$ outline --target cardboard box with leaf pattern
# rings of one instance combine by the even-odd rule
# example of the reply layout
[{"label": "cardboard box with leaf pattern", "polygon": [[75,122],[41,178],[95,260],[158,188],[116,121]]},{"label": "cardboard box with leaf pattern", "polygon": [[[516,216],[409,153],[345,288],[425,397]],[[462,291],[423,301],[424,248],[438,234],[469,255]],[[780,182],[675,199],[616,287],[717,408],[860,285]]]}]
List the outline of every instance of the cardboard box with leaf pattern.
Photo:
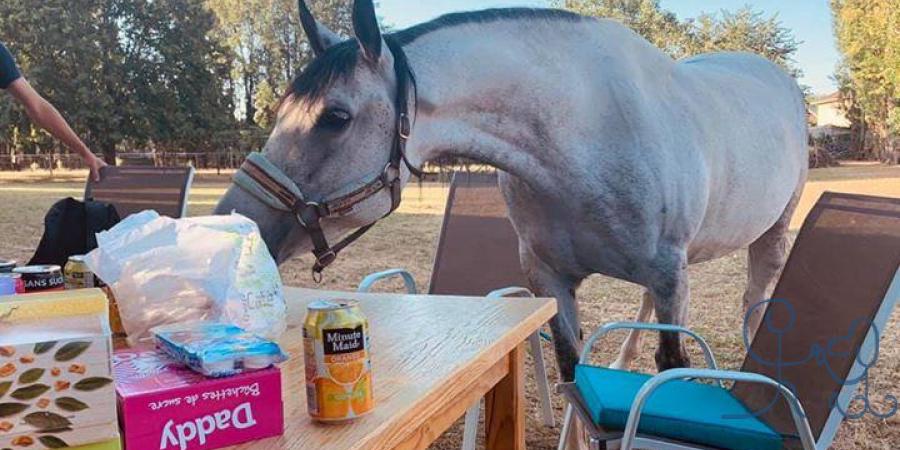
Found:
[{"label": "cardboard box with leaf pattern", "polygon": [[111,367],[112,346],[108,318],[108,304],[105,296],[98,288],[73,291],[0,298],[0,449],[29,450],[64,448],[100,442],[115,442],[111,448],[118,448],[118,430],[116,412],[116,400]]}]

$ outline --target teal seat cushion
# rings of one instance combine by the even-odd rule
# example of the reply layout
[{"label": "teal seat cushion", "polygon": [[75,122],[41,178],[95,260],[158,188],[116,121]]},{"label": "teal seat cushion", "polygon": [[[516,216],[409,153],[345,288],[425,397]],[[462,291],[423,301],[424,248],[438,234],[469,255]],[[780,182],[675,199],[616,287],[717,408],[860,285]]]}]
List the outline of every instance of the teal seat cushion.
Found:
[{"label": "teal seat cushion", "polygon": [[[781,436],[758,418],[752,417],[748,409],[725,389],[718,386],[688,381],[673,381],[662,385],[650,396],[644,406],[638,428],[639,433],[732,450],[773,450],[782,448],[783,440]],[[586,365],[577,365],[575,373],[575,383],[595,423],[608,430],[624,430],[633,400],[642,385],[649,379],[649,375]],[[743,416],[738,419],[727,416]]]}]

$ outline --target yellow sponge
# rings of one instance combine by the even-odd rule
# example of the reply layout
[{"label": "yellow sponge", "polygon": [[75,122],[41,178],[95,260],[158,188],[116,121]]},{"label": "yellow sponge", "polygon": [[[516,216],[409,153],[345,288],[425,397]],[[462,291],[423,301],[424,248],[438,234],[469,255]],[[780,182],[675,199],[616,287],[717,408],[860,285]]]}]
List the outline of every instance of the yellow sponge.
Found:
[{"label": "yellow sponge", "polygon": [[74,447],[69,450],[121,450],[122,448],[121,442],[119,438],[99,443],[90,444]]},{"label": "yellow sponge", "polygon": [[0,321],[13,322],[40,320],[52,317],[58,317],[91,314],[106,314],[108,310],[108,300],[101,289],[94,288],[92,289],[83,289],[0,297]]}]

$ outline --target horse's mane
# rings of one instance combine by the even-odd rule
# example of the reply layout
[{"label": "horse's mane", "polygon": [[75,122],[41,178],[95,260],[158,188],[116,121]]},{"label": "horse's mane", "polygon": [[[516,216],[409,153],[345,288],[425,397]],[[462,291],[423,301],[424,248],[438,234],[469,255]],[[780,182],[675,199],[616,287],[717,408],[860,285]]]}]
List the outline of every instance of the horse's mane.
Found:
[{"label": "horse's mane", "polygon": [[[425,35],[441,29],[470,24],[481,24],[505,21],[528,20],[559,20],[572,22],[582,20],[582,16],[565,10],[533,8],[495,8],[476,11],[452,13],[443,15],[435,19],[383,36],[387,40],[393,40],[401,45],[406,45]],[[311,102],[319,100],[334,82],[353,73],[358,60],[358,46],[354,39],[350,39],[330,47],[325,53],[311,61],[293,81],[287,94],[293,94],[295,98],[303,98]]]},{"label": "horse's mane", "polygon": [[468,24],[481,24],[504,21],[533,20],[550,20],[575,21],[582,20],[583,16],[565,10],[540,8],[496,8],[476,11],[451,13],[443,15],[428,22],[422,23],[392,34],[400,45],[406,45],[425,35],[438,30]]}]

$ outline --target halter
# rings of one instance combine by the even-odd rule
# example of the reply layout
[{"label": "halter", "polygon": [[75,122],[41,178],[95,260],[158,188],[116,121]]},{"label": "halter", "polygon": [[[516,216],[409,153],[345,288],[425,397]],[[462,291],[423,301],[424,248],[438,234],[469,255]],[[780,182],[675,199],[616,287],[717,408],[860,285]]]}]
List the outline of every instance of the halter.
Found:
[{"label": "halter", "polygon": [[381,173],[372,180],[348,194],[324,201],[308,201],[297,184],[275,166],[261,153],[255,152],[250,154],[234,177],[234,183],[273,209],[292,213],[298,223],[309,235],[313,244],[313,253],[316,260],[312,268],[314,281],[320,281],[322,271],[334,261],[340,251],[358,239],[374,226],[375,222],[359,228],[334,245],[329,245],[321,225],[322,218],[341,217],[353,211],[354,206],[386,189],[390,192],[392,202],[390,209],[382,218],[392,213],[399,207],[401,200],[401,163],[405,165],[413,175],[420,176],[421,172],[410,164],[405,154],[406,147],[411,131],[408,103],[410,86],[415,90],[415,79],[401,46],[387,35],[385,40],[394,57],[394,67],[397,83],[395,106],[397,111],[395,136],[388,161]]}]

